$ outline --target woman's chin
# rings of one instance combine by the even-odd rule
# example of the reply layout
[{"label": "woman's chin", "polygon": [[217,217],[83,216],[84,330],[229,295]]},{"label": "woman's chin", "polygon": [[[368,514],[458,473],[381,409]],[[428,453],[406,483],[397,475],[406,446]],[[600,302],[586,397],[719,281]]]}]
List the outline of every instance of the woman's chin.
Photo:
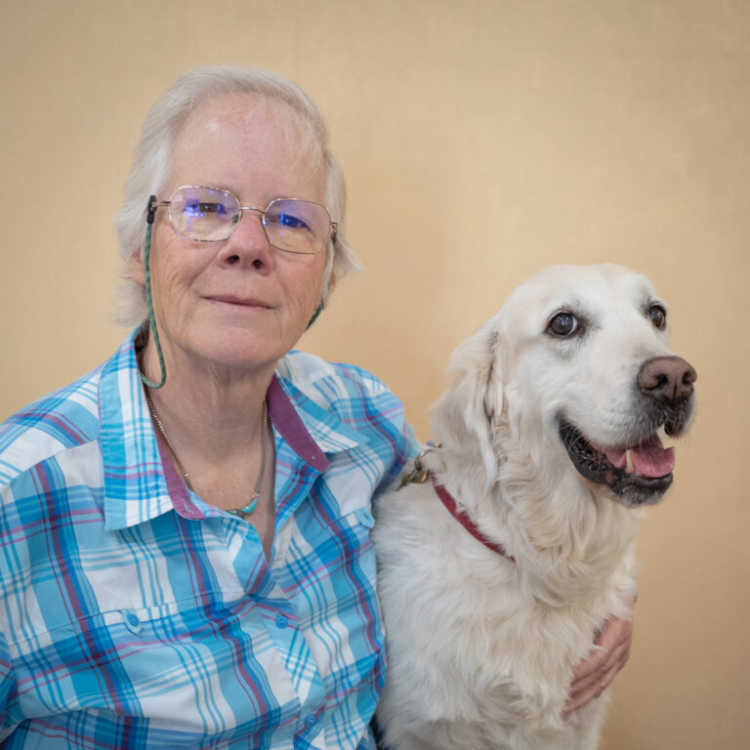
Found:
[{"label": "woman's chin", "polygon": [[192,361],[197,369],[210,368],[216,370],[241,371],[274,368],[276,363],[290,348],[280,337],[258,336],[250,334],[246,331],[239,331],[230,329],[202,337],[191,346],[181,348],[188,362]]},{"label": "woman's chin", "polygon": [[[168,368],[195,370],[197,372],[226,370],[240,372],[244,370],[273,369],[277,361],[293,347],[301,334],[300,326],[287,325],[285,320],[265,315],[253,316],[254,320],[237,320],[232,318],[219,320],[211,316],[194,316],[190,319],[183,320],[180,326],[161,326],[161,337]],[[156,366],[156,357],[150,351],[149,361],[153,359]]]}]

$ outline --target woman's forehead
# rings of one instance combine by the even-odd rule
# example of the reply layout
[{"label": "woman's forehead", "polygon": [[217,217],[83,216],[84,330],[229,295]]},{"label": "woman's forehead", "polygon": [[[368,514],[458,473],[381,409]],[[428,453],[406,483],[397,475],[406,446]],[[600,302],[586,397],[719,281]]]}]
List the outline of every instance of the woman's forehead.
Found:
[{"label": "woman's forehead", "polygon": [[303,145],[316,146],[320,149],[313,126],[302,114],[282,100],[257,93],[234,93],[219,95],[203,102],[189,115],[176,137],[176,147],[184,146],[199,138],[245,138],[253,142],[281,137],[283,141],[297,150]]},{"label": "woman's forehead", "polygon": [[305,182],[318,182],[323,170],[323,157],[321,148],[312,126],[303,116],[284,101],[259,94],[222,94],[201,103],[190,115],[176,136],[172,162],[173,182],[186,179],[199,180],[204,184],[219,177],[229,181],[231,175],[223,172],[237,173],[240,177],[247,168],[260,176],[266,171],[277,175],[279,179],[298,177]]}]

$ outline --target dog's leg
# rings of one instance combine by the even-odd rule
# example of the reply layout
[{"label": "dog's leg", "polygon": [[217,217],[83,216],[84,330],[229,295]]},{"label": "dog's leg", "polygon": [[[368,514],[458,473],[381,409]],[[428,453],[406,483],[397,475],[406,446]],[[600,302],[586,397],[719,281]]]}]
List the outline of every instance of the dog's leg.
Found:
[{"label": "dog's leg", "polygon": [[573,718],[577,721],[577,737],[574,750],[596,750],[599,746],[600,731],[605,718],[606,708],[609,702],[609,690],[600,697],[581,709],[579,709],[581,715]]}]

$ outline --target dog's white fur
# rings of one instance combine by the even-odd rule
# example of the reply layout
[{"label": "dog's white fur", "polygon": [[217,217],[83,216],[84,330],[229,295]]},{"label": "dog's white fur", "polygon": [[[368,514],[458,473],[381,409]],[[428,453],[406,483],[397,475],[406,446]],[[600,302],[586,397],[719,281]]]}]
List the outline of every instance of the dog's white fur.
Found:
[{"label": "dog's white fur", "polygon": [[[575,665],[590,653],[595,632],[611,614],[626,618],[636,590],[633,546],[641,510],[615,498],[605,485],[587,481],[574,468],[559,437],[557,420],[561,412],[599,445],[620,445],[631,437],[637,423],[637,373],[645,359],[671,355],[664,333],[648,317],[648,306],[658,299],[646,277],[610,264],[584,267],[558,266],[539,273],[512,293],[498,314],[456,350],[452,360],[454,383],[434,407],[433,437],[441,446],[425,455],[424,462],[487,536],[505,546],[515,563],[481,545],[441,506],[431,483],[410,484],[379,499],[374,539],[378,558],[378,588],[385,619],[388,654],[388,678],[377,716],[391,750],[555,750],[596,748],[607,694],[563,720],[562,715]],[[562,340],[544,332],[548,321],[559,310],[571,310],[587,321],[584,335]]]}]

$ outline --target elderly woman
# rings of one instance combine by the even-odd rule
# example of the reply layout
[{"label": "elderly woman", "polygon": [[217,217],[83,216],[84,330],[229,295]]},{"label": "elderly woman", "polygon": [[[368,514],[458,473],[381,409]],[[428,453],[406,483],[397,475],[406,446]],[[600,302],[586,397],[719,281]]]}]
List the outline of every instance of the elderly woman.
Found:
[{"label": "elderly woman", "polygon": [[[371,503],[418,450],[399,401],[375,377],[353,366],[335,365],[290,349],[323,308],[335,282],[357,265],[343,237],[344,184],[317,108],[296,85],[266,72],[217,67],[185,74],[153,107],[144,126],[118,220],[130,320],[140,324],[112,358],[89,374],[21,411],[0,432],[0,679],[0,739],[6,748],[374,748],[369,726],[385,676],[384,639],[375,592]],[[617,620],[603,636],[604,649],[581,667],[571,690],[571,711],[608,683],[627,657],[630,626]]]}]

